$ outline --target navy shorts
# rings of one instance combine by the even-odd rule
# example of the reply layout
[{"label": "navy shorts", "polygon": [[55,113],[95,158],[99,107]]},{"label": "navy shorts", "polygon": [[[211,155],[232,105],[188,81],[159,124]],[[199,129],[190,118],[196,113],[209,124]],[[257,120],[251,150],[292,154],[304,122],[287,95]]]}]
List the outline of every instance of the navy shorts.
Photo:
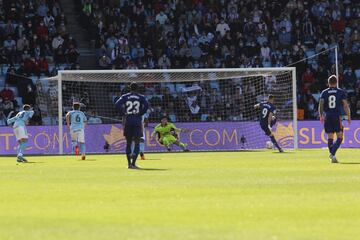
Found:
[{"label": "navy shorts", "polygon": [[343,131],[343,127],[342,122],[340,118],[341,117],[334,115],[336,116],[326,116],[325,119],[324,124],[324,128],[326,133],[336,133],[341,132]]},{"label": "navy shorts", "polygon": [[129,125],[125,124],[124,131],[124,136],[127,138],[139,138],[143,137],[143,129],[141,125]]},{"label": "navy shorts", "polygon": [[268,126],[269,125],[264,124],[260,124],[261,127],[265,134],[265,135],[270,136],[271,135],[271,131]]},{"label": "navy shorts", "polygon": [[277,120],[276,118],[272,120],[271,123],[271,127],[272,127],[276,124]]}]

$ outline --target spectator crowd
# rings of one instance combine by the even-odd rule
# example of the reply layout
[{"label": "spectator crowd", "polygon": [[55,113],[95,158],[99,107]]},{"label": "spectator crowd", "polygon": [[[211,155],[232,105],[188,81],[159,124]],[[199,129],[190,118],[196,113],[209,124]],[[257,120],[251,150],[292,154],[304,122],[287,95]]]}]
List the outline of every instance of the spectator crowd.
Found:
[{"label": "spectator crowd", "polygon": [[[312,119],[317,118],[316,111],[317,101],[315,97],[326,85],[326,78],[335,71],[335,47],[339,47],[340,86],[350,90],[349,98],[355,117],[360,117],[356,107],[360,107],[359,76],[355,76],[355,70],[360,69],[360,28],[360,2],[353,0],[274,0],[270,1],[236,0],[128,0],[111,1],[101,0],[83,0],[78,6],[81,13],[81,23],[89,32],[96,45],[99,67],[103,69],[116,69],[225,68],[274,67],[297,66],[298,104],[303,113],[299,118]],[[309,57],[307,61],[299,61]]]},{"label": "spectator crowd", "polygon": [[[78,68],[78,58],[79,54],[76,49],[77,45],[75,40],[69,34],[66,27],[67,21],[62,9],[58,0],[20,0],[6,1],[0,0],[0,77],[2,81],[12,85],[17,89],[17,97],[21,97],[23,102],[33,104],[36,114],[33,120],[33,124],[42,124],[41,115],[36,103],[36,88],[32,78],[39,78],[42,76],[56,75],[60,65],[69,68]],[[3,124],[3,119],[10,113],[14,114],[18,110],[21,103],[16,100],[12,94],[12,97],[4,96],[0,96],[0,124]],[[2,92],[9,92],[13,91],[7,87]]]},{"label": "spectator crowd", "polygon": [[[84,0],[74,1],[80,13],[79,23],[88,31],[91,40],[95,45],[99,69],[148,69],[231,68],[248,68],[296,66],[297,70],[297,79],[299,119],[316,119],[319,92],[326,86],[326,80],[329,75],[335,73],[335,48],[338,48],[340,86],[348,90],[353,117],[360,119],[360,19],[360,1],[350,0],[218,0]],[[8,74],[6,82],[16,86],[20,95],[26,102],[36,104],[37,87],[27,78],[45,75],[56,75],[60,65],[64,64],[70,69],[79,69],[77,43],[68,32],[66,18],[58,0],[22,0],[6,1],[0,0],[0,69],[2,74],[4,65]],[[248,83],[215,89],[211,86],[199,86],[204,90],[197,94],[197,101],[193,101],[194,96],[187,96],[185,101],[173,100],[171,96],[172,91],[164,87],[158,91],[162,93],[151,100],[163,111],[171,111],[172,106],[188,105],[192,113],[198,111],[195,102],[199,105],[211,102],[211,96],[224,100],[238,92],[247,93],[257,88]],[[5,114],[12,102],[15,111],[19,103],[6,97],[0,97],[0,113]],[[242,104],[244,95],[232,101],[231,106]],[[226,112],[226,116],[241,116],[241,108],[240,113]]]},{"label": "spectator crowd", "polygon": [[50,75],[49,63],[54,63],[55,65],[64,64],[75,67],[79,54],[76,49],[76,42],[68,32],[66,26],[67,22],[58,0],[45,0],[33,1],[15,0],[13,1],[0,1],[0,12],[2,13],[0,17],[0,40],[1,44],[0,53],[1,64],[7,64],[11,66],[17,65],[16,73],[28,76],[34,75],[39,77],[41,74]]}]

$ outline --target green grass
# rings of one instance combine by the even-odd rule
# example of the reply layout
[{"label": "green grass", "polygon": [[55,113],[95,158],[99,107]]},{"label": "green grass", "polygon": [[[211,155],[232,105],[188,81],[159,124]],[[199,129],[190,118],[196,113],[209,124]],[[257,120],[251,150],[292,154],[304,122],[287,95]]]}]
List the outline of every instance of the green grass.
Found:
[{"label": "green grass", "polygon": [[123,155],[100,156],[88,156],[88,161],[79,161],[72,157],[28,157],[33,163],[16,165],[14,158],[0,157],[0,239],[24,239],[29,240],[64,239],[130,239],[153,240],[230,239],[275,239],[358,239],[360,223],[360,165],[359,150],[340,149],[338,156],[340,161],[348,164],[329,164],[326,150],[306,150],[281,154],[270,152],[165,154],[147,154],[148,161],[139,161],[139,165],[149,170],[129,170],[125,168],[125,159]]}]

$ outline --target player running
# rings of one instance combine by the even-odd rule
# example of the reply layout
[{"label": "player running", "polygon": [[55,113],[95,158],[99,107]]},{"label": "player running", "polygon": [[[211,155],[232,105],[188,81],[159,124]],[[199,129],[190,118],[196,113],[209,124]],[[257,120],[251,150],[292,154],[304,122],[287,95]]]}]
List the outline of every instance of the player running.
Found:
[{"label": "player running", "polygon": [[87,120],[86,116],[85,115],[81,110],[80,112],[81,105],[79,102],[75,102],[74,104],[73,102],[73,110],[67,113],[66,118],[67,125],[69,128],[72,142],[73,152],[74,150],[77,155],[79,151],[79,145],[80,147],[81,159],[85,161],[85,151],[86,153],[85,144],[85,134],[84,130],[86,126]]},{"label": "player running", "polygon": [[[338,163],[337,159],[335,155],[342,142],[343,138],[343,128],[341,118],[341,108],[343,107],[348,119],[348,123],[351,124],[351,115],[349,106],[347,100],[347,95],[345,91],[337,87],[337,78],[334,74],[328,78],[328,82],[329,88],[326,89],[321,93],[319,103],[319,110],[320,120],[323,125],[324,123],[324,129],[328,136],[328,148],[330,153],[329,157],[332,163]],[[337,139],[334,144],[334,133],[336,133]]]},{"label": "player running", "polygon": [[[120,116],[123,116],[124,134],[127,143],[126,146],[126,152],[128,164],[128,169],[139,169],[136,165],[136,161],[138,157],[140,150],[140,140],[143,135],[143,129],[142,116],[147,112],[149,105],[147,99],[142,95],[138,93],[139,86],[134,82],[130,84],[130,91],[132,92],[123,95],[117,100],[115,104],[120,112]],[[131,147],[133,140],[135,144],[133,154]]]},{"label": "player running", "polygon": [[268,100],[255,105],[254,106],[255,109],[260,109],[260,125],[265,134],[270,137],[271,141],[278,150],[279,152],[283,152],[283,150],[278,144],[272,132],[272,127],[276,124],[276,120],[275,116],[276,110],[275,106],[273,105],[274,101],[274,96],[269,94],[268,99]]},{"label": "player running", "polygon": [[24,152],[27,146],[28,140],[28,134],[26,129],[26,125],[27,125],[29,120],[33,117],[34,113],[30,105],[26,104],[24,105],[23,106],[23,111],[21,111],[15,116],[14,117],[7,120],[8,125],[9,125],[13,124],[13,128],[14,134],[18,143],[17,150],[17,162],[21,163],[25,163],[28,162],[24,157]]},{"label": "player running", "polygon": [[164,115],[161,119],[161,123],[156,126],[152,135],[156,132],[159,143],[163,145],[167,148],[168,151],[171,151],[170,145],[174,144],[180,147],[183,151],[188,152],[187,144],[183,143],[178,140],[177,134],[181,132],[185,132],[188,130],[183,130],[176,127],[173,123],[169,123],[168,121],[168,117]]}]

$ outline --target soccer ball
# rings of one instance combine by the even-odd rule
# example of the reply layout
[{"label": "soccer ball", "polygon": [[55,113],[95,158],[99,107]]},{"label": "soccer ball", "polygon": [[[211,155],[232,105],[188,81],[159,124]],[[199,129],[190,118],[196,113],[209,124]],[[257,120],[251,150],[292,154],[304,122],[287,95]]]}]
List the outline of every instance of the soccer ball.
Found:
[{"label": "soccer ball", "polygon": [[267,141],[266,144],[266,148],[268,149],[272,149],[273,147],[273,143],[271,141]]}]

